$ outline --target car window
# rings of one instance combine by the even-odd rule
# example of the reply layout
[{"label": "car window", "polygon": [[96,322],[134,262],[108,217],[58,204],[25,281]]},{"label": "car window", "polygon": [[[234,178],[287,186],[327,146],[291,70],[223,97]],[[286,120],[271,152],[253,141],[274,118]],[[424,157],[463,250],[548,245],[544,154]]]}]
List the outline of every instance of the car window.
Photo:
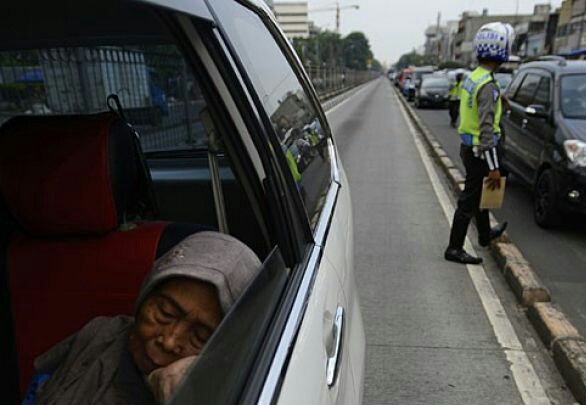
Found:
[{"label": "car window", "polygon": [[580,74],[578,75],[569,75],[562,77],[561,82],[560,91],[561,107],[563,115],[568,118],[579,119],[586,119],[586,75]]},{"label": "car window", "polygon": [[204,130],[198,114],[206,105],[198,85],[188,70],[184,59],[176,47],[170,44],[140,45],[133,43],[121,44],[118,40],[116,44],[91,47],[42,48],[0,52],[0,124],[13,116],[22,114],[31,115],[78,114],[102,112],[108,109],[106,99],[111,94],[118,95],[128,120],[140,132],[143,149],[147,152],[167,150],[204,148],[206,144]]},{"label": "car window", "polygon": [[449,82],[448,79],[438,78],[426,78],[422,83],[422,87],[425,88],[446,88],[446,90],[449,86]]},{"label": "car window", "polygon": [[328,187],[331,182],[331,165],[327,139],[316,110],[309,96],[274,38],[260,17],[247,8],[235,2],[223,2],[217,4],[218,11],[222,14],[223,27],[235,49],[260,99],[277,138],[292,176],[303,201],[312,227],[315,227]]},{"label": "car window", "polygon": [[519,74],[515,76],[507,89],[507,96],[512,99],[520,86],[525,76],[524,74]]},{"label": "car window", "polygon": [[529,106],[532,103],[534,95],[539,85],[541,78],[539,75],[533,74],[528,74],[523,81],[521,86],[514,97],[513,100],[518,103],[525,107]]},{"label": "car window", "polygon": [[246,392],[254,392],[260,388],[261,384],[250,384],[256,375],[264,375],[263,366],[254,364],[269,344],[263,340],[280,300],[280,295],[285,287],[288,275],[285,264],[279,250],[275,248],[265,260],[259,274],[232,308],[214,334],[179,388],[170,404],[174,405],[193,404],[234,404]]},{"label": "car window", "polygon": [[499,86],[502,90],[506,89],[512,79],[512,75],[507,73],[497,73],[495,76],[497,82]]},{"label": "car window", "polygon": [[551,80],[547,77],[542,77],[538,87],[535,94],[534,99],[532,104],[542,105],[548,110],[551,104],[550,97],[550,86]]}]

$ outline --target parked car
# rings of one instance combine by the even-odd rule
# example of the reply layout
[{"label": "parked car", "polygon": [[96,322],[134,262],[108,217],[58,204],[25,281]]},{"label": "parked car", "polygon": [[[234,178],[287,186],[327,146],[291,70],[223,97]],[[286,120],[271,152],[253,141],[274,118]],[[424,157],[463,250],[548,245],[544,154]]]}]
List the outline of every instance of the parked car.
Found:
[{"label": "parked car", "polygon": [[416,89],[415,100],[415,106],[418,108],[427,107],[439,107],[446,108],[448,104],[450,83],[449,79],[445,76],[440,76],[428,75],[430,76],[425,76],[420,87]]},{"label": "parked car", "polygon": [[400,71],[400,72],[397,79],[397,85],[402,92],[404,88],[404,86],[405,80],[410,79],[412,74],[412,69],[410,68],[405,68]]},{"label": "parked car", "polygon": [[412,87],[409,92],[408,100],[411,101],[414,99],[416,89],[420,87],[422,83],[424,77],[433,74],[437,69],[433,66],[424,66],[420,67],[413,68],[412,79]]},{"label": "parked car", "polygon": [[535,221],[542,227],[551,227],[559,224],[564,213],[586,213],[586,62],[562,61],[540,61],[522,65],[507,90],[510,107],[505,112],[502,122],[504,133],[503,147],[504,151],[503,162],[506,168],[533,188],[533,209]]},{"label": "parked car", "polygon": [[[50,92],[46,81],[0,93],[0,116],[8,119],[0,129],[0,231],[3,253],[0,292],[3,383],[0,398],[2,404],[19,403],[32,376],[34,358],[74,332],[95,316],[130,315],[141,283],[154,261],[187,235],[207,228],[233,235],[254,250],[263,263],[261,271],[216,330],[171,402],[175,404],[360,404],[363,392],[365,337],[354,277],[352,211],[348,183],[335,146],[334,136],[309,78],[263,0],[170,1],[89,0],[84,2],[56,1],[34,3],[5,2],[0,5],[0,77],[3,82],[33,66],[42,69],[45,77],[61,77],[59,92]],[[133,94],[116,97],[122,83],[146,83],[148,69],[157,70],[157,84],[172,101],[168,113],[157,126],[144,119],[138,126],[123,111]],[[116,49],[132,50],[140,56],[116,58]],[[48,108],[27,110],[30,99]],[[77,69],[85,64],[98,63],[103,69]]]}]

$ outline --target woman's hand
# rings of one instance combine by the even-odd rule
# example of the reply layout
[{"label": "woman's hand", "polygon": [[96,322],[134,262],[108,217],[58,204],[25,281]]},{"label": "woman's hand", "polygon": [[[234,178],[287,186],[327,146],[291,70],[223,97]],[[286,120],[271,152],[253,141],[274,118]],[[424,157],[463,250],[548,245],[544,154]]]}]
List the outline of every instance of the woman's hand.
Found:
[{"label": "woman's hand", "polygon": [[182,382],[188,370],[197,358],[199,356],[189,356],[176,361],[165,367],[154,370],[147,378],[156,399],[161,404],[165,404],[171,397],[177,388]]}]

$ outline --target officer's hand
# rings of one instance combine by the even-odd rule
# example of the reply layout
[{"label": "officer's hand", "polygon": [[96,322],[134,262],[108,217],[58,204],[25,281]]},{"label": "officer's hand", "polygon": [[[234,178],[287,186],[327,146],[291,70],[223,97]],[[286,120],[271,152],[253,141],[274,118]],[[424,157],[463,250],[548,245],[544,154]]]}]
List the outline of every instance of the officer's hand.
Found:
[{"label": "officer's hand", "polygon": [[510,105],[509,100],[506,94],[502,93],[504,94],[501,94],[501,98],[503,105],[505,109],[510,109]]},{"label": "officer's hand", "polygon": [[497,168],[496,170],[490,171],[489,171],[487,180],[486,181],[489,190],[491,190],[500,189],[501,185],[501,176],[500,172]]}]

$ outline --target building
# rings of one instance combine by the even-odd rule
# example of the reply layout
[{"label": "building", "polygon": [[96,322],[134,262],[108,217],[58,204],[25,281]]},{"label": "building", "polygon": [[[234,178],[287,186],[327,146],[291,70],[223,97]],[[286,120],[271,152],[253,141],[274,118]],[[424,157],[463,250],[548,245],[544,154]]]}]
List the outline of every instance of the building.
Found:
[{"label": "building", "polygon": [[303,1],[299,2],[273,2],[272,7],[275,17],[281,28],[287,37],[291,40],[294,38],[308,38],[310,35],[310,25],[308,17],[308,5],[307,1]]},{"label": "building", "polygon": [[586,31],[585,27],[586,21],[586,0],[564,0],[560,11],[557,32],[555,40],[554,52],[559,54],[575,52],[586,47]]},{"label": "building", "polygon": [[424,55],[432,57],[435,63],[439,65],[443,62],[449,61],[453,59],[453,45],[458,26],[458,21],[450,21],[443,25],[432,25],[427,28],[425,32],[426,40],[424,46]]},{"label": "building", "polygon": [[473,64],[475,60],[473,40],[477,32],[483,25],[493,22],[501,22],[508,23],[514,26],[518,26],[523,23],[531,21],[534,15],[489,15],[486,8],[481,15],[474,12],[465,12],[459,22],[453,45],[454,49],[454,60],[466,66]]},{"label": "building", "polygon": [[550,4],[544,4],[540,5],[536,5],[532,17],[518,23],[514,26],[516,33],[516,40],[514,46],[517,55],[521,57],[536,57],[546,54],[547,36],[548,25],[550,20],[551,8]]}]

